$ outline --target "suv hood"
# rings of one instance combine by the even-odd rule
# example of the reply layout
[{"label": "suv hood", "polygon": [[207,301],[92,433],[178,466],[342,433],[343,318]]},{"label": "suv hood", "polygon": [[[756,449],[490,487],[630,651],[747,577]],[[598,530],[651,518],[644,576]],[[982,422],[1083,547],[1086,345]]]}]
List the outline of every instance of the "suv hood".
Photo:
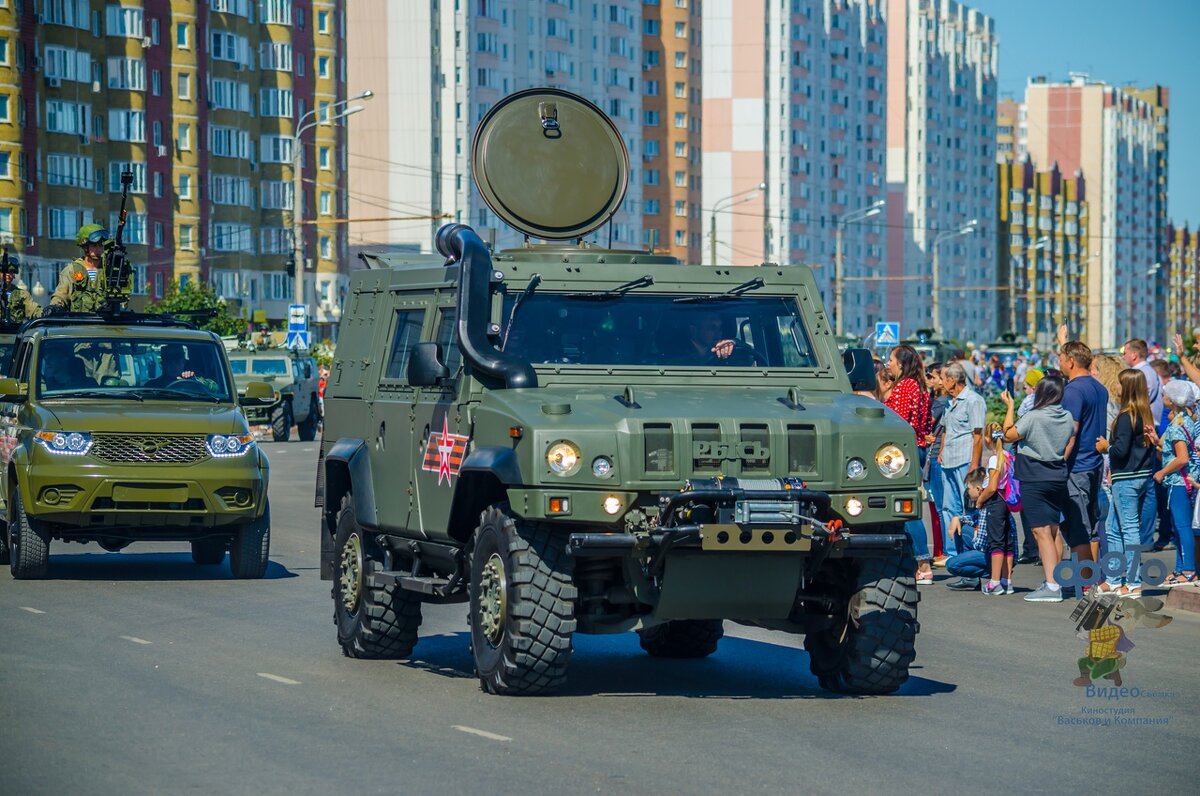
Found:
[{"label": "suv hood", "polygon": [[151,401],[140,403],[131,400],[109,401],[48,401],[41,404],[42,409],[56,421],[62,430],[93,432],[198,434],[203,433],[247,433],[248,427],[239,407],[228,405]]}]

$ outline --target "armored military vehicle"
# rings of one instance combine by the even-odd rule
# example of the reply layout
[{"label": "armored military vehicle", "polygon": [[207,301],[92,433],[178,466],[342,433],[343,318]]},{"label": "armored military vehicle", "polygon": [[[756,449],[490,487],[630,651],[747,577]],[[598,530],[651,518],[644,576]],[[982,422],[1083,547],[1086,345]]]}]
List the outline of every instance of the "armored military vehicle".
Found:
[{"label": "armored military vehicle", "polygon": [[269,405],[247,408],[246,412],[250,423],[257,425],[271,425],[273,441],[286,441],[290,438],[292,425],[296,426],[300,441],[311,441],[316,438],[321,412],[318,397],[318,378],[316,361],[311,355],[291,352],[281,348],[252,349],[240,348],[229,353],[230,363],[240,394],[250,382],[264,382],[273,386],[277,399]]},{"label": "armored military vehicle", "polygon": [[526,235],[548,241],[490,254],[478,235],[463,224],[443,227],[435,237],[440,259],[378,255],[352,277],[326,400],[317,489],[323,578],[331,579],[337,642],[350,658],[404,658],[415,648],[423,603],[468,602],[473,665],[485,692],[536,695],[564,683],[575,633],[636,632],[650,656],[699,657],[715,652],[726,620],[804,635],[812,670],[824,688],[859,693],[889,693],[906,681],[918,628],[914,562],[904,523],[920,511],[914,434],[896,415],[850,391],[874,383],[872,359],[862,348],[840,354],[811,271],[803,266],[711,267],[684,265],[669,256],[597,248],[583,239],[605,223],[623,198],[630,169],[621,136],[608,118],[588,101],[558,90],[536,89],[509,96],[487,112],[473,141],[473,171],[481,194],[498,215]]},{"label": "armored military vehicle", "polygon": [[955,346],[949,342],[939,338],[935,330],[926,328],[917,329],[915,337],[901,341],[904,344],[909,345],[915,349],[926,365],[949,362],[953,357]]},{"label": "armored military vehicle", "polygon": [[42,578],[48,574],[50,541],[97,542],[107,551],[118,551],[136,541],[188,541],[197,564],[219,564],[230,550],[229,565],[235,578],[263,577],[269,556],[270,510],[267,495],[269,464],[249,433],[242,406],[274,400],[272,388],[263,383],[249,384],[239,402],[220,338],[169,316],[122,313],[115,315],[62,315],[36,319],[21,326],[12,365],[0,382],[0,421],[5,445],[0,445],[0,501],[8,521],[0,525],[3,544],[0,556],[17,579]]}]

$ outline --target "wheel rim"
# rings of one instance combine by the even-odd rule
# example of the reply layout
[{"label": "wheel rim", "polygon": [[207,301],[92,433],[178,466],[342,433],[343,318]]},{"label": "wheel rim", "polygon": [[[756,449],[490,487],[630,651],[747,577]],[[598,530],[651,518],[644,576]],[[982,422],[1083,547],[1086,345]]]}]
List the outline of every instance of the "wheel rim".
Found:
[{"label": "wheel rim", "polygon": [[498,645],[504,633],[507,604],[507,578],[504,562],[497,553],[493,553],[483,567],[480,578],[479,601],[480,626],[487,641],[493,646]]},{"label": "wheel rim", "polygon": [[342,606],[346,612],[352,614],[356,613],[361,598],[363,581],[363,551],[361,539],[358,534],[351,534],[347,539],[343,547],[340,562],[340,572],[339,583]]}]

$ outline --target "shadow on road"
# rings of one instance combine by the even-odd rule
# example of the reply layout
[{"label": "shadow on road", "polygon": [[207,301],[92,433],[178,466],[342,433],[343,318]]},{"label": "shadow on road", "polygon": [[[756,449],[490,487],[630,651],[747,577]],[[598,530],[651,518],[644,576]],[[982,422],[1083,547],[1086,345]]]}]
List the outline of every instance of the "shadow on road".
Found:
[{"label": "shadow on road", "polygon": [[[227,561],[214,565],[199,565],[192,562],[191,553],[81,553],[79,554],[51,555],[48,580],[104,581],[124,580],[173,581],[227,580],[232,578]],[[264,579],[281,579],[299,577],[296,573],[271,560],[268,564]]]},{"label": "shadow on road", "polygon": [[[728,699],[856,699],[822,690],[809,671],[808,655],[804,650],[726,635],[713,657],[697,660],[673,660],[653,658],[641,650],[634,632],[610,636],[577,635],[567,685],[557,693],[557,697],[586,696],[631,697],[652,695]],[[469,645],[469,633],[463,632],[421,638],[411,659],[400,664],[447,677],[475,679]],[[912,697],[955,692],[956,685],[912,675],[895,696]]]}]

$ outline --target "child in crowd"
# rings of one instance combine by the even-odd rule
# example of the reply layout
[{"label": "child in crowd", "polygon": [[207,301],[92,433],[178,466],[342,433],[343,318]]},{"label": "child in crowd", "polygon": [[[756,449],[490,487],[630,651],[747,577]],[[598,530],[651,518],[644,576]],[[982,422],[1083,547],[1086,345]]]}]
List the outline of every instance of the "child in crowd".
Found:
[{"label": "child in crowd", "polygon": [[978,586],[987,595],[1011,594],[1014,590],[1011,578],[1015,545],[1015,530],[1000,486],[1007,464],[1002,453],[991,461],[995,464],[991,469],[980,467],[968,473],[966,480],[966,514],[952,518],[950,528],[952,536],[960,537],[961,553],[950,558],[946,563],[947,573],[959,576],[959,580],[948,584],[949,588],[957,590],[972,590]]}]

